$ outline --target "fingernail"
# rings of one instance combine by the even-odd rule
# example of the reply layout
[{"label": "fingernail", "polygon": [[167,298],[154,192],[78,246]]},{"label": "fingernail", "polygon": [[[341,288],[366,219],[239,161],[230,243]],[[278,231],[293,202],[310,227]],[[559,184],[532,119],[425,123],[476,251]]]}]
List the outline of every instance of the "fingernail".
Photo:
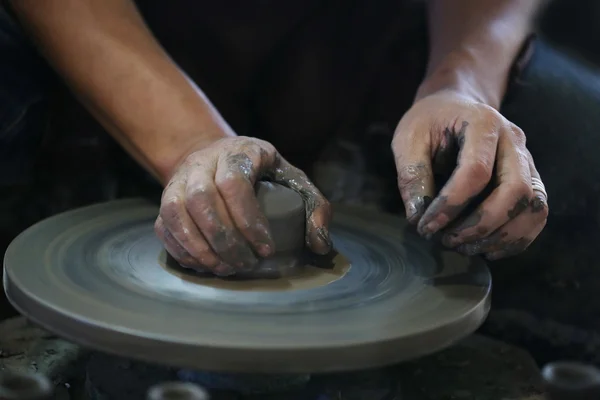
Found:
[{"label": "fingernail", "polygon": [[426,234],[432,234],[436,233],[439,229],[440,227],[437,221],[432,221],[425,225],[424,229],[423,227],[423,232]]},{"label": "fingernail", "polygon": [[264,258],[269,257],[272,255],[273,255],[273,249],[271,245],[267,244],[258,244],[257,246],[257,250],[260,256]]},{"label": "fingernail", "polygon": [[226,264],[222,263],[215,267],[213,271],[215,275],[222,276],[230,276],[234,274],[236,272],[234,268]]}]

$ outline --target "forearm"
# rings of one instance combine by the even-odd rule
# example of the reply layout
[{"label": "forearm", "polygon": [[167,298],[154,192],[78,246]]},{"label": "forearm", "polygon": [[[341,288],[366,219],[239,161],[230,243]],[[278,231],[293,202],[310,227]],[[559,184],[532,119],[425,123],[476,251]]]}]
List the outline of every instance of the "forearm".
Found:
[{"label": "forearm", "polygon": [[505,93],[509,73],[512,65],[525,40],[532,31],[533,20],[545,0],[429,0],[429,24],[430,46],[429,62],[425,78],[417,94],[417,100],[439,90],[452,89],[470,95],[493,107],[498,108]]},{"label": "forearm", "polygon": [[214,108],[201,92],[172,61],[159,45],[145,25],[134,4],[129,0],[13,0],[12,4],[21,21],[30,32],[49,61],[62,76],[87,108],[138,162],[164,183],[169,179],[175,167],[191,149],[233,133]]}]

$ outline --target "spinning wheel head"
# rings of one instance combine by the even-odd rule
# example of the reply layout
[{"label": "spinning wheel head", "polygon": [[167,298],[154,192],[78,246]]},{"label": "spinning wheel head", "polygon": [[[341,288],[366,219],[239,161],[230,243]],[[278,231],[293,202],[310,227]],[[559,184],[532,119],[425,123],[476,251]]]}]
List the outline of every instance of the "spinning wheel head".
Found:
[{"label": "spinning wheel head", "polygon": [[333,242],[340,255],[333,269],[304,268],[300,274],[273,280],[288,285],[267,288],[262,280],[234,281],[188,277],[166,264],[166,253],[152,230],[158,207],[141,200],[122,200],[79,209],[50,218],[26,230],[10,246],[5,255],[4,285],[9,300],[21,313],[59,335],[87,346],[126,357],[193,369],[236,372],[271,373],[328,372],[376,367],[412,358],[439,350],[474,331],[483,321],[489,308],[490,276],[483,262],[437,248],[409,231],[403,219],[336,205],[331,230]]}]

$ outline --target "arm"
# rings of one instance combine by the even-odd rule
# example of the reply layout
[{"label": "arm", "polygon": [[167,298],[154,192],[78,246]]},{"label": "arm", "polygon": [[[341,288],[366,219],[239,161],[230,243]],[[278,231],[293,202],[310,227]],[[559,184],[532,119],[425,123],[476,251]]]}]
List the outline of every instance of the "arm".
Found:
[{"label": "arm", "polygon": [[528,35],[532,32],[532,22],[545,0],[429,0],[429,13],[430,55],[426,77],[417,94],[417,100],[439,90],[450,89],[465,93],[490,106],[498,108],[505,93],[509,72],[515,58]]},{"label": "arm", "polygon": [[131,0],[10,0],[16,12],[54,68],[61,74],[81,101],[137,161],[166,185],[155,229],[167,250],[183,266],[226,276],[239,270],[250,271],[258,262],[256,254],[267,257],[274,252],[274,242],[254,191],[254,183],[264,174],[302,194],[311,208],[307,213],[306,240],[310,248],[320,254],[329,253],[331,245],[327,229],[330,217],[330,206],[318,190],[302,172],[292,166],[268,143],[258,139],[237,137],[202,93],[171,60],[152,36]]},{"label": "arm", "polygon": [[[533,18],[544,0],[429,0],[430,50],[428,70],[416,96],[416,102],[400,121],[392,143],[398,174],[398,183],[409,220],[417,225],[418,232],[427,238],[442,232],[442,244],[468,255],[481,254],[491,260],[516,254],[526,249],[543,230],[548,214],[547,198],[540,175],[527,148],[525,135],[520,128],[502,116],[498,110],[505,93],[510,71],[526,39],[532,31]],[[434,167],[448,167],[449,178],[439,191],[435,182]],[[442,163],[454,157],[457,163]]]},{"label": "arm", "polygon": [[175,168],[189,153],[225,136],[234,136],[233,132],[203,94],[174,63],[155,40],[131,0],[12,0],[12,5],[19,18],[54,68],[60,73],[86,107],[118,142],[144,167],[164,184],[169,180]]}]

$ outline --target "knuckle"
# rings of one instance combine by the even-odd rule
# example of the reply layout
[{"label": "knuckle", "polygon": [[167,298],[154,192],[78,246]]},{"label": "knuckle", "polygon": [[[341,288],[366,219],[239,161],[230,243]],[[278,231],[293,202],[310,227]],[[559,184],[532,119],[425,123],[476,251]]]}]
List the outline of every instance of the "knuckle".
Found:
[{"label": "knuckle", "polygon": [[160,214],[163,220],[163,221],[167,221],[172,218],[176,216],[181,210],[184,206],[184,202],[182,200],[179,196],[173,196],[169,197],[163,198],[160,208]]},{"label": "knuckle", "polygon": [[523,130],[515,124],[511,123],[510,126],[510,131],[511,131],[516,142],[519,144],[525,145],[526,141],[526,136]]},{"label": "knuckle", "polygon": [[254,139],[256,140],[256,144],[264,151],[265,151],[270,154],[273,154],[277,152],[276,148],[271,143],[261,139]]},{"label": "knuckle", "polygon": [[486,131],[492,134],[497,136],[500,128],[508,122],[502,115],[498,110],[491,106],[486,104],[480,104],[479,109],[481,120],[486,122],[487,127]]},{"label": "knuckle", "polygon": [[493,107],[486,104],[477,104],[473,110],[475,111],[481,122],[485,123],[487,127],[486,131],[490,132],[494,132],[502,125],[504,121],[504,117]]},{"label": "knuckle", "polygon": [[491,179],[493,171],[493,167],[485,160],[481,158],[476,158],[469,161],[467,165],[467,169],[471,178],[477,182],[483,182],[487,183]]},{"label": "knuckle", "polygon": [[521,167],[522,171],[527,171],[527,174],[530,179],[531,177],[531,170],[529,166],[531,158],[531,156],[527,148],[526,149],[525,143],[521,143],[523,144],[517,144],[514,149],[520,162],[521,162]]},{"label": "knuckle", "polygon": [[214,189],[209,185],[195,185],[197,186],[188,187],[186,188],[185,197],[185,207],[196,207],[203,204],[210,203],[211,200],[214,199],[215,193]]},{"label": "knuckle", "polygon": [[248,184],[248,179],[239,172],[237,171],[232,171],[227,173],[223,176],[215,180],[216,187],[219,192],[225,195],[230,195],[234,194],[242,186]]},{"label": "knuckle", "polygon": [[252,142],[256,139],[255,138],[247,136],[241,135],[233,138],[231,139],[239,143],[245,143]]},{"label": "knuckle", "polygon": [[507,191],[516,196],[520,198],[524,197],[528,200],[532,198],[533,192],[533,188],[532,190],[531,184],[529,184],[523,180],[514,181],[505,183]]},{"label": "knuckle", "polygon": [[476,106],[483,117],[487,117],[489,119],[497,119],[499,116],[498,111],[490,105],[482,103],[477,103]]},{"label": "knuckle", "polygon": [[248,137],[243,137],[240,145],[242,152],[258,162],[257,167],[260,169],[267,165],[274,164],[280,157],[278,152],[275,147],[271,143],[261,139]]},{"label": "knuckle", "polygon": [[240,136],[237,138],[240,144],[252,151],[256,151],[258,153],[265,151],[271,153],[277,152],[275,148],[271,143],[261,139],[252,137]]},{"label": "knuckle", "polygon": [[407,186],[411,186],[415,184],[421,184],[423,180],[431,175],[429,171],[425,168],[419,165],[414,165],[409,165],[401,166],[398,170],[398,185],[401,187]]},{"label": "knuckle", "polygon": [[260,145],[254,138],[244,138],[241,142],[237,144],[236,148],[237,152],[239,152],[246,155],[247,156],[251,154],[258,154],[260,151],[261,146]]}]

